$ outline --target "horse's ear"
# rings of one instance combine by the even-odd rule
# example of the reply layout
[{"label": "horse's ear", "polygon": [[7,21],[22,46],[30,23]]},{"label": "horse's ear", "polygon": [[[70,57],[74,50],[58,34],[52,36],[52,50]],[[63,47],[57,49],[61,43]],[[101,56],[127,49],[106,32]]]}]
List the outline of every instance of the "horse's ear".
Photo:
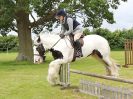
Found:
[{"label": "horse's ear", "polygon": [[40,40],[40,35],[37,40],[37,43],[40,43],[41,39]]}]

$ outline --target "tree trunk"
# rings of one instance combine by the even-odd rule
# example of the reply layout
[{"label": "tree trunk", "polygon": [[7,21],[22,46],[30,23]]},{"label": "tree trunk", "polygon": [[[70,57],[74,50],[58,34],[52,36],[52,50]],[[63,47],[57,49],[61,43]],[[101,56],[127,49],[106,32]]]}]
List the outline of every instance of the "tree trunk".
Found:
[{"label": "tree trunk", "polygon": [[31,32],[31,28],[29,28],[29,14],[24,12],[25,11],[19,11],[17,14],[17,23],[18,31],[19,45],[19,53],[16,59],[16,60],[21,61],[26,61],[24,60],[29,61],[33,61],[33,50],[32,45]]}]

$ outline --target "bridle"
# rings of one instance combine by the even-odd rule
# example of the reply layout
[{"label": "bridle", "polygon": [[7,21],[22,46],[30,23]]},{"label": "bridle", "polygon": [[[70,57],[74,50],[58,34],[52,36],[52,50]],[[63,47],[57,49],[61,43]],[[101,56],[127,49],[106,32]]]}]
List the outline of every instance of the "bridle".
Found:
[{"label": "bridle", "polygon": [[33,54],[36,56],[41,56],[38,54]]}]

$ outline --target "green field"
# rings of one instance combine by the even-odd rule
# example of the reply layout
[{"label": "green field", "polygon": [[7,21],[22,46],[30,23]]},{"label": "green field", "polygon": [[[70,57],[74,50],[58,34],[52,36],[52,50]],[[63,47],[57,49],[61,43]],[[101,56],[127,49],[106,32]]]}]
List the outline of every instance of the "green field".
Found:
[{"label": "green field", "polygon": [[[80,78],[81,79],[87,79],[96,82],[98,82],[113,86],[125,87],[131,89],[133,89],[133,85],[129,84],[125,84],[118,82],[111,81],[98,79],[90,77],[80,76],[82,75],[71,74],[71,87],[68,89],[63,90],[59,89],[62,87],[58,86],[50,86],[46,79],[47,75],[48,65],[51,60],[53,60],[51,56],[49,54],[48,56],[45,63],[39,65],[26,62],[16,62],[15,59],[16,55],[17,57],[17,53],[7,53],[9,54],[4,53],[0,53],[0,99],[98,99],[95,97],[87,95],[77,92],[73,89],[75,87],[73,86],[78,86]],[[89,58],[83,59],[75,62],[71,64],[71,68],[94,73],[101,74],[105,74],[105,69],[103,65],[96,60],[90,57]],[[120,77],[122,77],[128,79],[133,80],[133,68],[132,66],[129,68],[120,68]],[[114,59],[120,64],[124,64],[124,52],[122,51],[112,51],[111,55],[113,59]]]}]

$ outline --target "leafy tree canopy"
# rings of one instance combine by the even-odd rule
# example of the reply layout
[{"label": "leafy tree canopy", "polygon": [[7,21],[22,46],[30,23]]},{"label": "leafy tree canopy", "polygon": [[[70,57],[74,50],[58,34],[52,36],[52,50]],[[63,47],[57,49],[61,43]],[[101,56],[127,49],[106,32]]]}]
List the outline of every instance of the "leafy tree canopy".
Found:
[{"label": "leafy tree canopy", "polygon": [[[100,27],[104,18],[107,22],[112,23],[116,22],[115,21],[113,17],[113,12],[112,12],[108,9],[117,9],[120,4],[121,1],[128,1],[126,0],[0,0],[0,29],[6,30],[13,30],[17,32],[18,30],[16,22],[16,20],[20,18],[18,16],[23,12],[25,12],[32,16],[33,20],[34,18],[34,22],[30,22],[29,25],[29,27],[33,28],[33,30],[39,30],[45,26],[51,29],[52,23],[55,22],[54,15],[57,10],[63,8],[65,8],[67,12],[74,15],[78,15],[84,19],[84,26],[91,26],[95,28],[98,27]],[[35,20],[34,16],[32,15],[33,13],[33,12],[37,14],[38,20]]]}]

